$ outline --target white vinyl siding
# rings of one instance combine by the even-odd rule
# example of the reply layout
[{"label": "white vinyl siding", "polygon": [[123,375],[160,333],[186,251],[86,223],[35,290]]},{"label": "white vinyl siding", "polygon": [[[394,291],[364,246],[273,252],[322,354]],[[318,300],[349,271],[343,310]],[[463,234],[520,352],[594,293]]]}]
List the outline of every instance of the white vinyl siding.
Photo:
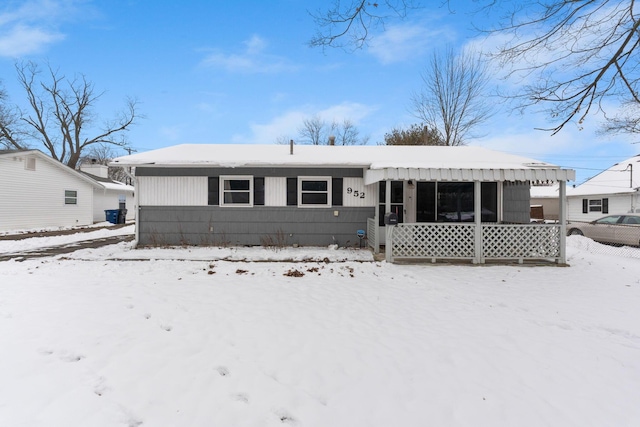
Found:
[{"label": "white vinyl siding", "polygon": [[105,210],[110,210],[119,209],[120,199],[121,196],[125,198],[126,207],[127,211],[126,216],[127,221],[135,219],[136,213],[134,191],[123,191],[99,189],[97,187],[94,191],[94,202],[93,216],[94,222],[101,222],[106,220]]},{"label": "white vinyl siding", "polygon": [[[49,227],[64,227],[93,224],[93,185],[79,177],[67,167],[61,164],[57,165],[50,161],[37,158],[36,170],[30,170],[24,167],[28,157],[18,153],[0,157],[0,180],[3,184],[0,188],[0,230],[18,230]],[[65,205],[65,190],[72,190],[77,191],[77,205]]]},{"label": "white vinyl siding", "polygon": [[139,206],[206,206],[208,203],[208,179],[206,176],[186,177],[170,177],[142,176],[138,178]]},{"label": "white vinyl siding", "polygon": [[[638,207],[639,200],[637,200],[637,194],[633,193],[625,194],[612,194],[590,195],[579,195],[567,197],[567,219],[570,221],[592,221],[607,215],[628,213]],[[594,200],[601,200],[605,198],[608,199],[608,213],[593,211],[587,213],[583,213],[583,199]]]},{"label": "white vinyl siding", "polygon": [[286,177],[265,177],[265,206],[286,206],[287,182]]},{"label": "white vinyl siding", "polygon": [[343,206],[350,207],[364,207],[375,206],[376,194],[376,184],[373,184],[365,186],[363,178],[353,177],[345,177],[343,180],[343,187],[342,194]]}]

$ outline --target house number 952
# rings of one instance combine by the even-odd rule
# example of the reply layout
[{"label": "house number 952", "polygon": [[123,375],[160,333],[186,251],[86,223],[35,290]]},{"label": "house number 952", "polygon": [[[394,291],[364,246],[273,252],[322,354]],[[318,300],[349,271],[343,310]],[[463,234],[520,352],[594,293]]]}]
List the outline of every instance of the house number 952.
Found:
[{"label": "house number 952", "polygon": [[365,198],[365,193],[364,191],[354,190],[353,188],[349,187],[346,190],[347,194],[352,195],[357,198]]}]

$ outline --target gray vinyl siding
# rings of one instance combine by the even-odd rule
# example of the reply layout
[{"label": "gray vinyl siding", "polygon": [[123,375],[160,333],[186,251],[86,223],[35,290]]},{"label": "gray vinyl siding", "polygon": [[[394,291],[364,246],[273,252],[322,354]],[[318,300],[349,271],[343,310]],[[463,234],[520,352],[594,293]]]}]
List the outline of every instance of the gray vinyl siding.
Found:
[{"label": "gray vinyl siding", "polygon": [[140,206],[138,221],[140,229],[139,245],[200,245],[209,246],[232,245],[262,245],[269,241],[282,243],[289,246],[293,244],[304,246],[323,246],[336,243],[341,246],[353,246],[358,245],[357,230],[366,230],[367,218],[374,217],[375,207],[343,207],[302,209],[295,207],[265,207],[241,208],[210,206],[164,206],[158,207]]},{"label": "gray vinyl siding", "polygon": [[530,222],[530,183],[527,181],[520,181],[516,182],[505,182],[503,186],[503,222],[508,223],[516,223],[525,224]]}]

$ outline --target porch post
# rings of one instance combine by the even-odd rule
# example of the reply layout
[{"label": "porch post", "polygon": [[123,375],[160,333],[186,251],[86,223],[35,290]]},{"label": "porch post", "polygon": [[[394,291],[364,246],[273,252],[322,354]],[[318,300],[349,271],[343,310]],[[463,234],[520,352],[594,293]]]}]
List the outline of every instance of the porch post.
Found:
[{"label": "porch post", "polygon": [[380,191],[379,181],[376,185],[376,193],[375,198],[376,202],[375,204],[374,219],[375,225],[374,244],[374,253],[376,254],[380,253],[380,235],[379,237],[380,231],[379,223],[380,219],[379,217]]},{"label": "porch post", "polygon": [[385,261],[389,263],[393,262],[392,250],[392,246],[393,232],[395,225],[385,225],[386,240],[385,247]]},{"label": "porch post", "polygon": [[[385,224],[385,260],[388,262],[392,262],[392,233],[391,226]],[[386,189],[385,194],[385,214],[391,211],[391,182],[388,178],[385,182]]]},{"label": "porch post", "polygon": [[386,187],[385,196],[385,213],[390,212],[391,206],[391,181],[387,179],[385,182]]},{"label": "porch post", "polygon": [[567,222],[566,213],[566,181],[559,181],[559,208],[560,230],[560,238],[559,242],[560,246],[559,251],[559,258],[557,262],[562,264],[566,264],[566,220]]},{"label": "porch post", "polygon": [[474,264],[483,263],[484,259],[482,251],[482,234],[481,215],[482,211],[481,202],[481,181],[476,180],[474,183],[474,220],[475,224],[474,231],[474,251],[475,253],[473,261]]}]

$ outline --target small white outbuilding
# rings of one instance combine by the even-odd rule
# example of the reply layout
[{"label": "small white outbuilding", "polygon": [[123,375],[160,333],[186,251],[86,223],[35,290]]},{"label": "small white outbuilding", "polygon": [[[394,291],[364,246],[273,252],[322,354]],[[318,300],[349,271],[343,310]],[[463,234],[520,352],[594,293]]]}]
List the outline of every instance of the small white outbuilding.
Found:
[{"label": "small white outbuilding", "polygon": [[37,150],[0,150],[0,231],[5,231],[90,225],[96,222],[105,221],[105,209],[120,209],[120,201],[131,204],[129,211],[132,214],[136,212],[133,206],[133,187],[115,182],[101,176],[78,172]]}]

